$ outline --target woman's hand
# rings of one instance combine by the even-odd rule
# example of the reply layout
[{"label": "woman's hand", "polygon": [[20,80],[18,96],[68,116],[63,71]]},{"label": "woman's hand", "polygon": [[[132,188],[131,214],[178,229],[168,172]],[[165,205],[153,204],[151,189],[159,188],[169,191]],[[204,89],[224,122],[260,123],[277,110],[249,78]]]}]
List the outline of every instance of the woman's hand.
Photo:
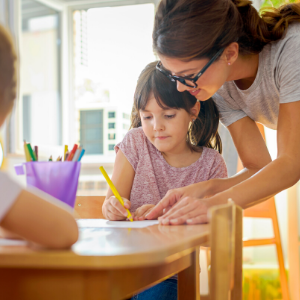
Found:
[{"label": "woman's hand", "polygon": [[177,202],[169,211],[159,218],[159,223],[162,225],[175,225],[190,224],[190,225],[206,223],[208,222],[208,218],[207,213],[210,206],[208,199],[200,199],[192,197],[186,197],[181,199],[181,201]]},{"label": "woman's hand", "polygon": [[134,213],[133,215],[133,219],[137,221],[137,220],[142,221],[140,220],[145,220],[146,213],[147,214],[156,206],[152,204],[145,204],[138,208],[137,209]]},{"label": "woman's hand", "polygon": [[172,207],[178,203],[183,199],[187,197],[190,198],[203,198],[211,195],[210,188],[211,190],[211,180],[209,181],[201,182],[184,187],[171,190],[169,190],[163,199],[146,215],[146,219],[156,219],[164,213],[169,212]]},{"label": "woman's hand", "polygon": [[129,200],[125,198],[122,198],[124,202],[124,208],[118,199],[114,196],[109,197],[111,198],[105,200],[103,206],[103,213],[106,219],[110,220],[111,221],[117,221],[126,220],[127,218],[128,213],[127,213],[126,209],[130,209],[131,204]]}]

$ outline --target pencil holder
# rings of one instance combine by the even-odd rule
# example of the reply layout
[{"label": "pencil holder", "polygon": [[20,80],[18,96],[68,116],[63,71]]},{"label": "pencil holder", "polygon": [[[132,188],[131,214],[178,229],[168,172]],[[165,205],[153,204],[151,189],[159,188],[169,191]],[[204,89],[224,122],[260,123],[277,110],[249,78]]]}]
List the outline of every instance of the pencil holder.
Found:
[{"label": "pencil holder", "polygon": [[[47,193],[74,208],[81,164],[80,162],[49,162],[28,162],[21,165],[16,165],[15,168],[17,175],[26,175],[27,186],[32,186],[37,188]],[[24,165],[25,167],[25,173],[24,170]]]}]

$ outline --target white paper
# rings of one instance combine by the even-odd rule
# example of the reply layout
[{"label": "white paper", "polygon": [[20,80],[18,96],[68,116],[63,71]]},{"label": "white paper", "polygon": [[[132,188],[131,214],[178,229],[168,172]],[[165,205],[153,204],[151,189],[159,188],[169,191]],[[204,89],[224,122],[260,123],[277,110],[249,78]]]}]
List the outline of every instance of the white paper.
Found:
[{"label": "white paper", "polygon": [[0,246],[24,246],[28,245],[28,242],[23,240],[9,239],[0,238]]},{"label": "white paper", "polygon": [[134,221],[133,222],[127,221],[111,221],[104,219],[78,219],[77,222],[79,228],[143,228],[154,225],[158,224],[158,220],[154,220]]}]

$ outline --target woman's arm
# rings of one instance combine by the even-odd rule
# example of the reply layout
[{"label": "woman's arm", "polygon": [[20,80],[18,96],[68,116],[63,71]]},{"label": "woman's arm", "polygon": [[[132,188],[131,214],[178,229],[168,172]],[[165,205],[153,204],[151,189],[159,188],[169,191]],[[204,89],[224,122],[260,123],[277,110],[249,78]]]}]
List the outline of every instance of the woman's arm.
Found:
[{"label": "woman's arm", "polygon": [[[125,207],[128,209],[130,208],[130,203],[129,199],[134,178],[135,173],[133,168],[125,156],[120,149],[117,153],[113,171],[112,177],[111,179],[117,190],[123,199]],[[108,189],[107,195],[102,208],[102,212],[106,219],[113,220],[125,220],[127,215],[127,211],[114,196],[111,190],[112,189]]]},{"label": "woman's arm", "polygon": [[[164,223],[177,224],[181,224],[186,222],[192,224],[203,222],[203,215],[206,215],[208,208],[215,205],[226,202],[228,198],[232,198],[234,202],[243,208],[247,208],[260,202],[295,184],[300,179],[300,157],[299,153],[300,145],[300,120],[299,116],[300,108],[300,101],[290,103],[280,104],[277,133],[278,154],[276,159],[268,164],[258,172],[249,178],[224,191],[221,192],[210,198],[201,201],[193,199],[182,201],[174,206],[167,214],[163,216]],[[238,152],[243,155],[239,142],[236,147],[239,147]],[[258,154],[253,153],[254,158],[258,158]],[[238,137],[233,135],[233,139],[236,141]],[[243,134],[247,137],[248,130]],[[256,142],[250,140],[250,145]]]},{"label": "woman's arm", "polygon": [[239,156],[242,162],[244,169],[230,178],[224,179],[212,179],[210,191],[212,196],[228,189],[244,181],[252,176],[272,161],[264,140],[256,124],[253,120],[248,117],[239,120],[228,127]]},{"label": "woman's arm", "polygon": [[11,208],[2,220],[0,226],[4,229],[16,235],[34,243],[43,246],[56,249],[69,247],[77,241],[78,237],[78,228],[76,222],[71,213],[49,202],[42,199],[38,196],[26,190],[22,190]]}]

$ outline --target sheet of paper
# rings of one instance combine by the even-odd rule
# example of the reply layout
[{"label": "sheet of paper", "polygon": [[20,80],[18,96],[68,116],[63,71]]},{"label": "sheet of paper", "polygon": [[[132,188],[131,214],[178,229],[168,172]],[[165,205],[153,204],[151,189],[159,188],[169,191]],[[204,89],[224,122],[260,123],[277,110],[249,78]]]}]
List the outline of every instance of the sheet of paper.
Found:
[{"label": "sheet of paper", "polygon": [[154,225],[158,224],[158,220],[154,220],[136,221],[131,222],[129,221],[111,221],[104,219],[78,219],[77,222],[79,228],[131,228],[143,228]]},{"label": "sheet of paper", "polygon": [[26,241],[22,240],[8,239],[0,238],[0,246],[25,246],[29,244]]}]

